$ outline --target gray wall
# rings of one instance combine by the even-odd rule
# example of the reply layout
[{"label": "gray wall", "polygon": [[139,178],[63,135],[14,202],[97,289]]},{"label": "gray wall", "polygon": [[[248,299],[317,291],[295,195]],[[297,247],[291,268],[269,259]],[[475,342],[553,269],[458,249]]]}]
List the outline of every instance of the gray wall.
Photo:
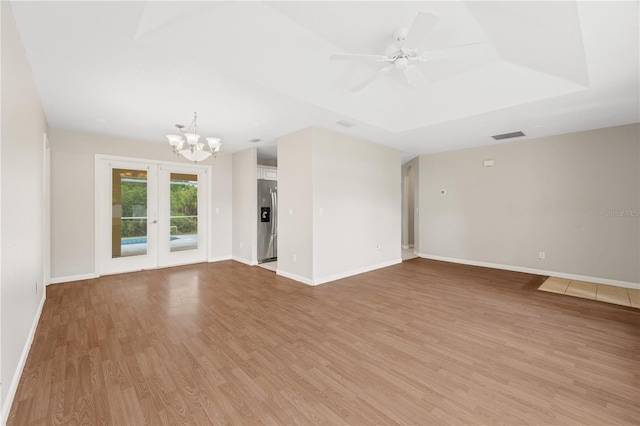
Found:
[{"label": "gray wall", "polygon": [[[137,140],[58,129],[50,129],[51,153],[51,242],[52,248],[51,274],[53,280],[58,281],[85,275],[90,276],[96,273],[95,256],[95,192],[94,175],[95,155],[100,154],[174,162],[187,161],[177,159],[167,143],[158,142],[157,144]],[[215,160],[210,159],[203,163],[212,166],[212,182],[210,195],[212,200],[212,220],[211,224],[212,246],[209,252],[209,259],[231,258],[231,155],[221,151]]]},{"label": "gray wall", "polygon": [[[640,137],[640,126],[635,124],[517,142],[500,143],[490,146],[421,156],[419,169],[420,255],[535,269],[631,283],[640,282],[639,257]],[[485,159],[495,159],[495,167],[482,167]],[[546,252],[546,260],[537,258],[540,251]],[[440,189],[447,189],[447,195],[440,195]]]},{"label": "gray wall", "polygon": [[9,3],[1,1],[1,87],[0,202],[1,208],[0,233],[0,330],[1,386],[0,405],[2,409],[2,424],[6,420],[10,406],[25,359],[28,348],[44,298],[45,263],[44,258],[47,228],[45,222],[44,179],[44,135],[47,131],[47,124],[20,38],[17,31]]}]

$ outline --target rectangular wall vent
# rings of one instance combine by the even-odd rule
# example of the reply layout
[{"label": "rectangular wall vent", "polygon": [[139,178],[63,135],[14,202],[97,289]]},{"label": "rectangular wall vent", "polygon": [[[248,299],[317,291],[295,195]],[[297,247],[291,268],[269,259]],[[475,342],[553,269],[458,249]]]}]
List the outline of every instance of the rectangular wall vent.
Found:
[{"label": "rectangular wall vent", "polygon": [[252,138],[254,139],[250,139],[249,142],[254,143],[260,142],[262,140],[259,138]]},{"label": "rectangular wall vent", "polygon": [[525,135],[522,131],[518,131],[516,132],[508,133],[497,135],[492,136],[493,139],[498,140],[520,137],[525,136]]},{"label": "rectangular wall vent", "polygon": [[347,128],[355,126],[357,124],[344,120],[340,120],[335,123],[341,126],[346,127],[348,127]]}]

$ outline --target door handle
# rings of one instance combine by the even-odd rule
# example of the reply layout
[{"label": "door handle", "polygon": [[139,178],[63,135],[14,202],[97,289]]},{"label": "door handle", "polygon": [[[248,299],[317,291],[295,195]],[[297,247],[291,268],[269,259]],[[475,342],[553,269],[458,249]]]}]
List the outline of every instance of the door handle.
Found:
[{"label": "door handle", "polygon": [[154,220],[149,223],[154,224],[155,224],[159,221],[156,220]]}]

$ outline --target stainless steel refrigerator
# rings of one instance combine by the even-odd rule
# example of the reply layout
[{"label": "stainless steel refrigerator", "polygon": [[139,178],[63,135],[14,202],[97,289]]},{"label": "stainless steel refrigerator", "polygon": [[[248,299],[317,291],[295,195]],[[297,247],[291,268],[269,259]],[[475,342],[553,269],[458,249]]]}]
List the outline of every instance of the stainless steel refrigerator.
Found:
[{"label": "stainless steel refrigerator", "polygon": [[257,246],[258,262],[262,263],[277,260],[277,181],[271,180],[257,179],[258,209],[258,230],[257,234],[258,238]]}]

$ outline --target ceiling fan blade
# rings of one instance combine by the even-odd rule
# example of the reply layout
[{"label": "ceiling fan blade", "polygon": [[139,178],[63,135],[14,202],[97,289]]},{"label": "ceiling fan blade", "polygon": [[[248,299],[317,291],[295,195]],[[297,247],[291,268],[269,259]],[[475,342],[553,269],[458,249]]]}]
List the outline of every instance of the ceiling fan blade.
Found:
[{"label": "ceiling fan blade", "polygon": [[470,43],[466,44],[451,46],[429,50],[423,52],[415,58],[423,62],[433,60],[461,58],[468,58],[482,56],[486,53],[487,46],[483,43]]},{"label": "ceiling fan blade", "polygon": [[361,90],[373,82],[384,74],[390,71],[393,67],[393,65],[392,65],[382,69],[376,73],[372,75],[357,85],[353,87],[350,91],[353,92],[357,92]]},{"label": "ceiling fan blade", "polygon": [[435,26],[439,20],[439,18],[431,13],[427,12],[422,12],[417,15],[408,32],[406,38],[407,41],[409,41],[413,44],[418,46],[422,43],[426,42],[428,38],[428,34]]},{"label": "ceiling fan blade", "polygon": [[481,67],[493,61],[492,57],[478,56],[476,57],[454,58],[450,58],[425,62],[417,62],[416,64],[419,68],[420,72],[426,76],[432,83],[448,79],[457,75],[469,72],[473,70]]},{"label": "ceiling fan blade", "polygon": [[381,55],[359,54],[335,54],[330,57],[331,60],[355,60],[370,61],[385,62],[389,62],[390,59],[386,56]]},{"label": "ceiling fan blade", "polygon": [[403,72],[405,76],[406,80],[409,85],[413,84],[412,83],[409,70],[415,67],[408,67],[404,69]]}]

